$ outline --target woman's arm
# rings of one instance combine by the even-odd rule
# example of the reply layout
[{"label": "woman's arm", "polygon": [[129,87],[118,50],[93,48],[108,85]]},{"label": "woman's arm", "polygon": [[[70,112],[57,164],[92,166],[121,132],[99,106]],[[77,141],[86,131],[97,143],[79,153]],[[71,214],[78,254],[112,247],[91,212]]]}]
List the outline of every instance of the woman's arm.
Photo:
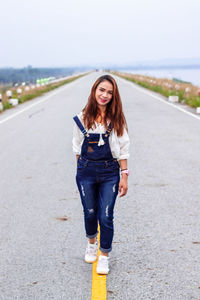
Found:
[{"label": "woman's arm", "polygon": [[[129,150],[130,142],[129,138],[128,133],[125,129],[124,132],[123,136],[119,138],[120,153],[119,158],[119,162],[121,170],[127,169],[127,160],[129,157]],[[128,175],[123,173],[122,172],[119,185],[119,189],[120,197],[125,196],[128,190]]]},{"label": "woman's arm", "polygon": [[[121,159],[120,161],[119,159],[120,169],[122,169],[120,170],[127,169],[127,159]],[[123,174],[122,173],[122,175],[123,175]]]},{"label": "woman's arm", "polygon": [[79,157],[81,152],[81,145],[83,141],[83,135],[80,130],[76,124],[74,124],[73,133],[73,137],[72,142],[73,152],[74,152],[76,156],[76,160],[78,160]]},{"label": "woman's arm", "polygon": [[[126,195],[128,188],[128,175],[123,173],[122,175],[121,173],[121,178],[119,184],[119,189],[120,197],[124,196],[125,195]],[[123,160],[119,160],[120,168],[121,170],[126,169],[127,169],[127,159],[121,159]]]}]

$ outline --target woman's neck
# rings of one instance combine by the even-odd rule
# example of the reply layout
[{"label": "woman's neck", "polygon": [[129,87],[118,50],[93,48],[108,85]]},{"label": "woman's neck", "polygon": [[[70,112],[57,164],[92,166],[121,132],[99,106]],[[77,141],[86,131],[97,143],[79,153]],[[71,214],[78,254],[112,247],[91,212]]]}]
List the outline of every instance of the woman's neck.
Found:
[{"label": "woman's neck", "polygon": [[102,106],[104,105],[98,105],[98,109],[100,114],[103,115],[101,114],[105,115],[106,109],[106,105]]},{"label": "woman's neck", "polygon": [[99,108],[98,114],[95,121],[99,124],[100,122],[102,126],[103,124],[104,126],[104,120],[106,112],[106,107],[105,107],[102,109]]}]

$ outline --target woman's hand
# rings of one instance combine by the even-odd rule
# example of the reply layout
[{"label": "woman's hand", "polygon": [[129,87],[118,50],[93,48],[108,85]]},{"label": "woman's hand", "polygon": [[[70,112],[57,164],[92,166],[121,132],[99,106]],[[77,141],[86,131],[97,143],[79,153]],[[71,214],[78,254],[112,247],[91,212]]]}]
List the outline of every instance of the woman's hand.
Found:
[{"label": "woman's hand", "polygon": [[128,188],[128,176],[126,174],[122,174],[122,176],[119,183],[119,191],[120,195],[119,196],[121,197],[125,195],[126,195]]}]

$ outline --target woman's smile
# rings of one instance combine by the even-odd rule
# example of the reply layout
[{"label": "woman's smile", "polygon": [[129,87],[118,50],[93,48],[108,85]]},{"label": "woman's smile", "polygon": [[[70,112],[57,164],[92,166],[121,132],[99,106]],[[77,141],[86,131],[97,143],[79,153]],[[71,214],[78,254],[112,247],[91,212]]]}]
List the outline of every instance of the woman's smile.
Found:
[{"label": "woman's smile", "polygon": [[100,101],[104,103],[108,100],[106,99],[104,99],[100,98]]}]

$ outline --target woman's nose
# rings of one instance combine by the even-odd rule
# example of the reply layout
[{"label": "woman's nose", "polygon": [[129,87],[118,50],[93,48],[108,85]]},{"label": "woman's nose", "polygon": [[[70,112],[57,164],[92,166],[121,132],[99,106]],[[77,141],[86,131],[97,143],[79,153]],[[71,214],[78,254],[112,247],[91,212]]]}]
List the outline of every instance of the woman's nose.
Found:
[{"label": "woman's nose", "polygon": [[107,97],[107,93],[105,92],[103,92],[103,97]]}]

